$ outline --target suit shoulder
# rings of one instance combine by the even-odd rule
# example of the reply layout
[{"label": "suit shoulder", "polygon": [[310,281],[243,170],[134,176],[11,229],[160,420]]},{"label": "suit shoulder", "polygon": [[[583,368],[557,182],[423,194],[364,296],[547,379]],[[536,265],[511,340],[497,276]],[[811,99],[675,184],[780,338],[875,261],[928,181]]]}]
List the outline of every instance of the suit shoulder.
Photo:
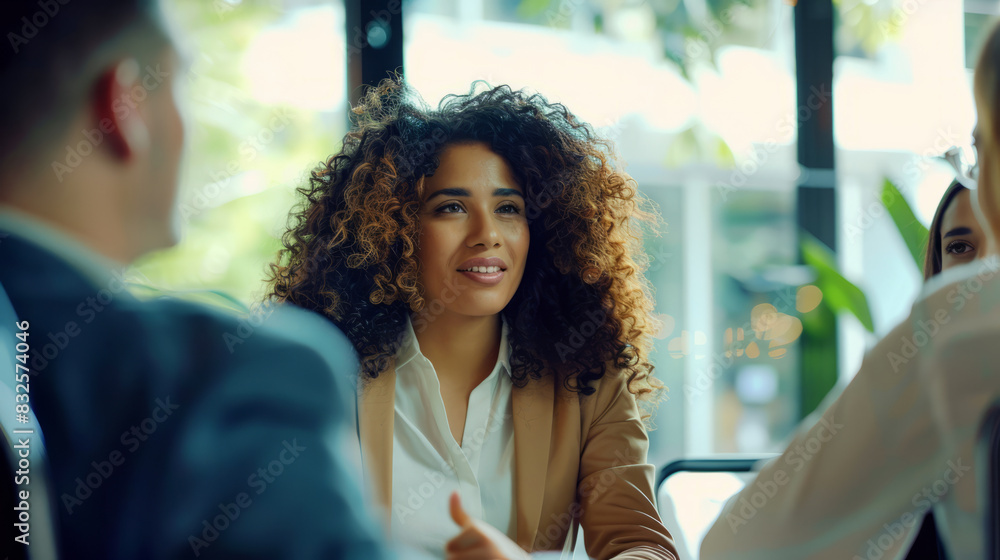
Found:
[{"label": "suit shoulder", "polygon": [[350,345],[346,338],[334,324],[315,313],[290,304],[265,303],[248,314],[238,314],[200,304],[172,298],[162,298],[137,304],[129,310],[138,320],[149,324],[150,328],[166,331],[180,331],[187,334],[188,338],[201,338],[207,335],[221,336],[230,335],[246,343],[251,339],[278,344],[327,346],[332,345],[340,349],[343,344]]},{"label": "suit shoulder", "polygon": [[604,375],[600,378],[591,382],[591,386],[595,391],[590,395],[580,395],[581,403],[581,409],[585,423],[590,424],[597,423],[617,405],[620,405],[622,397],[635,401],[628,389],[628,377],[625,372],[609,365]]},{"label": "suit shoulder", "polygon": [[174,352],[187,354],[200,361],[215,364],[243,364],[257,361],[270,362],[293,359],[313,362],[324,361],[330,368],[346,373],[356,370],[356,358],[352,345],[334,324],[317,314],[289,304],[265,303],[246,315],[240,315],[198,304],[171,298],[162,298],[134,305],[130,311],[148,338],[173,347]]}]

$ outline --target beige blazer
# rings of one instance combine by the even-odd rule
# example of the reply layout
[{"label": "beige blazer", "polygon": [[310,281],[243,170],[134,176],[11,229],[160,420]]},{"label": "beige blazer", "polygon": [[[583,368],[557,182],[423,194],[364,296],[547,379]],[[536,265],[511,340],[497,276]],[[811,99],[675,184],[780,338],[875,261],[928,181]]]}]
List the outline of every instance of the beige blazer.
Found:
[{"label": "beige blazer", "polygon": [[[552,374],[513,389],[512,400],[515,445],[514,498],[517,543],[527,551],[560,550],[567,536],[576,540],[576,519],[583,528],[587,554],[597,560],[661,560],[678,558],[675,547],[655,508],[653,483],[654,467],[646,462],[648,439],[633,395],[626,389],[624,376],[608,374],[596,384],[596,393],[585,397],[565,389]],[[358,416],[364,477],[387,515],[392,511],[392,460],[394,413],[395,371],[394,365],[376,379],[358,387]]]}]

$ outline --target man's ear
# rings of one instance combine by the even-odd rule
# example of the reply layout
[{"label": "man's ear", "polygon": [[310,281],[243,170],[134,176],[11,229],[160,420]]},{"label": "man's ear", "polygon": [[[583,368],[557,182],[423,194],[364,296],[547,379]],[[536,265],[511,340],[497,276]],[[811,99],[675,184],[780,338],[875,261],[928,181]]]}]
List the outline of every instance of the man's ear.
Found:
[{"label": "man's ear", "polygon": [[116,64],[107,68],[98,80],[93,101],[94,114],[97,116],[99,129],[109,143],[109,147],[116,156],[125,159],[131,159],[148,151],[150,143],[150,131],[142,111],[139,110],[139,104],[147,98],[149,92],[145,91],[141,82],[140,67],[136,59],[123,59]]}]

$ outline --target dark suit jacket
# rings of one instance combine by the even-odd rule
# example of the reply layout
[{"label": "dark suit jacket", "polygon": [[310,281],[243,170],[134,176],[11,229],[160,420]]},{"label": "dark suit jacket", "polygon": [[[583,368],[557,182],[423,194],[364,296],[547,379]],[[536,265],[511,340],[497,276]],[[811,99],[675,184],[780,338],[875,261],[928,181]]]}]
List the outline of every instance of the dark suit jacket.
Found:
[{"label": "dark suit jacket", "polygon": [[323,318],[296,308],[274,306],[266,321],[246,320],[177,300],[137,301],[116,280],[100,287],[49,252],[13,234],[6,238],[0,231],[0,278],[20,319],[30,321],[31,401],[46,439],[56,503],[60,554],[66,558],[124,559],[211,558],[339,558],[380,559],[386,555],[377,528],[366,515],[356,480],[358,470],[341,453],[348,445],[353,389],[346,380],[357,376],[354,354],[345,338]]}]

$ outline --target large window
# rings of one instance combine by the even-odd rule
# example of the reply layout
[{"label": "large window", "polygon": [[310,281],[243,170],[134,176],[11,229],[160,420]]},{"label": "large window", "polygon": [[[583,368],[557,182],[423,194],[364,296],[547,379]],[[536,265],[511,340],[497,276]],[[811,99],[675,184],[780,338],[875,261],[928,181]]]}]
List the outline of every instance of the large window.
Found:
[{"label": "large window", "polygon": [[[912,257],[881,202],[885,179],[891,179],[925,225],[951,175],[929,157],[954,144],[967,146],[975,120],[969,74],[979,32],[995,11],[996,1],[906,2],[899,0],[835,0],[836,53],[833,84],[797,99],[793,2],[782,0],[670,0],[661,2],[577,0],[415,0],[403,2],[404,76],[432,106],[449,93],[466,93],[475,80],[529,89],[561,103],[613,141],[644,194],[657,204],[666,224],[660,237],[646,239],[658,313],[668,327],[657,341],[656,374],[671,390],[656,413],[649,460],[658,464],[684,456],[778,450],[816,398],[804,396],[812,371],[803,371],[804,338],[837,334],[838,375],[845,381],[856,371],[866,347],[905,314],[921,283]],[[167,5],[191,50],[189,147],[180,199],[184,240],[178,247],[146,258],[137,267],[160,291],[219,290],[248,305],[261,296],[265,266],[275,254],[297,188],[305,183],[309,169],[339,148],[347,118],[346,54],[359,38],[345,32],[345,7],[337,0],[168,0]],[[796,188],[816,178],[797,164],[797,122],[821,117],[815,109],[833,97],[839,250],[830,263],[867,295],[871,332],[849,313],[836,319],[824,303],[822,278],[800,262],[801,220],[797,215]]]},{"label": "large window", "polygon": [[276,254],[289,211],[295,199],[295,188],[304,185],[311,167],[337,150],[346,129],[345,29],[343,4],[327,0],[212,0],[169,0],[164,3],[168,16],[174,21],[192,66],[187,82],[187,150],[182,175],[178,217],[183,237],[178,247],[147,257],[137,267],[159,291],[176,292],[211,289],[230,294],[247,306],[261,297],[265,267]]}]

